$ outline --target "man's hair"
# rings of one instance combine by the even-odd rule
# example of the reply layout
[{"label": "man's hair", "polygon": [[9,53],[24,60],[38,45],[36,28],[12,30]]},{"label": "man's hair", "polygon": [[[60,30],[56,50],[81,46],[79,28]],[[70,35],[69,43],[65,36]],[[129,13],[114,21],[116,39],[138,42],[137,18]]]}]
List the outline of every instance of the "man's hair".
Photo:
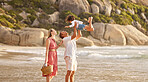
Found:
[{"label": "man's hair", "polygon": [[71,21],[75,20],[75,17],[72,15],[68,15],[65,20],[66,21]]},{"label": "man's hair", "polygon": [[65,38],[61,35],[63,34],[60,32],[59,36],[61,39]]}]

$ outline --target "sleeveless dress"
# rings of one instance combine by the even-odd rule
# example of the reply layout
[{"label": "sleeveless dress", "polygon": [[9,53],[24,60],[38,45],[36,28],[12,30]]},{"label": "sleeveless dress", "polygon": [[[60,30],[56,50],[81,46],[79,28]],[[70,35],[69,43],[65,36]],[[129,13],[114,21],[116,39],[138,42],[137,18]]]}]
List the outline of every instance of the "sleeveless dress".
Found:
[{"label": "sleeveless dress", "polygon": [[[51,74],[47,75],[43,75],[43,77],[50,76],[55,76],[56,75],[58,70],[57,61],[57,51],[49,51],[48,53],[48,60],[47,65],[53,65],[53,72]],[[54,39],[50,38],[48,38],[50,41],[49,50],[51,49],[55,49],[57,45]]]}]

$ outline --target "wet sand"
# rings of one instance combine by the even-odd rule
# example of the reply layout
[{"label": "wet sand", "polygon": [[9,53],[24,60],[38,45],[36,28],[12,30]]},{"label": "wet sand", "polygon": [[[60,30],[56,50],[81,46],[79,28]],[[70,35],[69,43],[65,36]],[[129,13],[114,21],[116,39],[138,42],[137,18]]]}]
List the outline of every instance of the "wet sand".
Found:
[{"label": "wet sand", "polygon": [[[148,82],[148,60],[147,58],[143,59],[111,59],[99,58],[101,59],[96,58],[92,58],[85,56],[80,56],[77,58],[78,62],[78,70],[76,71],[75,78],[75,82]],[[29,48],[34,49],[32,48],[36,49],[36,47],[22,47],[12,46],[8,46],[2,45],[4,46],[0,46],[0,82],[45,82],[45,77],[43,77],[41,76],[41,72],[40,70],[44,61],[43,56],[37,54],[13,52],[7,52],[4,50],[15,49],[21,49],[19,48],[26,49],[26,48],[29,49]],[[64,56],[58,56],[58,75],[53,78],[52,82],[64,82],[64,80],[66,72],[65,63],[63,57]],[[37,58],[35,57],[42,58],[41,60],[39,59],[31,59],[33,58]]]}]

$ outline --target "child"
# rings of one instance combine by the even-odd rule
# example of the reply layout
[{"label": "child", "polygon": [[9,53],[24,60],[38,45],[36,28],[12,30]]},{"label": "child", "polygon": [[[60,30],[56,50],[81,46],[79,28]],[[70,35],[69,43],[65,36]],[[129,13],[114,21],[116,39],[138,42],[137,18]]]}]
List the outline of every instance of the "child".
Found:
[{"label": "child", "polygon": [[94,29],[92,25],[92,21],[93,17],[89,17],[88,23],[90,24],[88,25],[84,25],[82,21],[76,20],[75,21],[75,17],[71,15],[68,15],[65,20],[66,22],[73,23],[71,25],[67,26],[64,27],[67,28],[73,27],[75,22],[77,22],[77,30],[81,30],[94,31]]}]

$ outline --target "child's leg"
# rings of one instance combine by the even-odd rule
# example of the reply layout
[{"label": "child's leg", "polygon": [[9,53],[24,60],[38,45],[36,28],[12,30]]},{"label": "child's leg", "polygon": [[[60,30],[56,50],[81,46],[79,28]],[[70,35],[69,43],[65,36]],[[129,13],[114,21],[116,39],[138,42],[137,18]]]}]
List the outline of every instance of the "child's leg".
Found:
[{"label": "child's leg", "polygon": [[92,21],[93,17],[89,17],[89,21],[88,19],[89,25],[86,25],[85,28],[87,31],[94,31],[93,24],[92,26]]}]

